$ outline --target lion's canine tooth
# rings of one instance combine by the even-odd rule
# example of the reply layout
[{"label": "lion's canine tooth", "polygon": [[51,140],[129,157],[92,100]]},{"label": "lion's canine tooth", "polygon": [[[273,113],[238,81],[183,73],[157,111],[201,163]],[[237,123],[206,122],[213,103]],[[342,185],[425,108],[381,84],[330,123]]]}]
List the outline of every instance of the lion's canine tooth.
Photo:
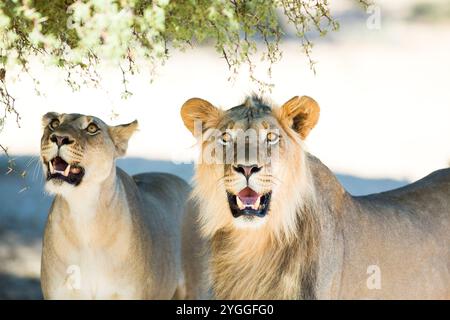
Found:
[{"label": "lion's canine tooth", "polygon": [[51,161],[49,161],[49,165],[50,173],[53,174],[55,170],[54,169]]},{"label": "lion's canine tooth", "polygon": [[238,196],[236,196],[236,201],[239,208],[240,210],[241,208],[241,210],[245,208],[245,206]]},{"label": "lion's canine tooth", "polygon": [[261,197],[258,197],[258,198],[252,207],[255,211],[256,210],[259,208],[260,202]]},{"label": "lion's canine tooth", "polygon": [[63,175],[67,177],[68,176],[70,171],[70,167],[71,167],[69,163],[64,171]]}]

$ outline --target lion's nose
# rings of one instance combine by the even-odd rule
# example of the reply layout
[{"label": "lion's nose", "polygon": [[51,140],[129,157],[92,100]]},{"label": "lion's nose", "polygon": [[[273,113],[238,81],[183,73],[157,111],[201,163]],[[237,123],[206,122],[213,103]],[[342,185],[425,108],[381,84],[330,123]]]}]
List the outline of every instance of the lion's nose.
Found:
[{"label": "lion's nose", "polygon": [[262,167],[260,167],[255,164],[256,165],[245,166],[247,165],[241,165],[233,166],[233,169],[237,172],[243,174],[247,179],[253,174],[261,170]]},{"label": "lion's nose", "polygon": [[63,145],[70,144],[74,142],[67,136],[59,136],[54,134],[50,136],[50,140],[55,143],[56,143],[58,147],[61,147]]}]

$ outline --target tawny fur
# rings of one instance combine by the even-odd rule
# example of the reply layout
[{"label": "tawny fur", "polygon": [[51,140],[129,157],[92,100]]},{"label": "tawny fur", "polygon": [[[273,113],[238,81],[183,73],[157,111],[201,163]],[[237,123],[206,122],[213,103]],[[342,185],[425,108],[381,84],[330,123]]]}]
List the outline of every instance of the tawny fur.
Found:
[{"label": "tawny fur", "polygon": [[[193,128],[192,121],[202,121],[204,133],[211,128],[223,131],[230,128],[259,128],[269,125],[280,130],[282,137],[279,144],[280,155],[276,162],[258,172],[249,183],[253,189],[261,192],[272,188],[272,199],[269,214],[261,221],[254,219],[246,224],[237,224],[230,211],[225,190],[239,191],[247,185],[226,165],[199,162],[196,169],[193,196],[200,208],[200,226],[203,234],[210,242],[209,276],[214,296],[225,299],[449,299],[450,293],[450,169],[438,171],[418,182],[397,190],[364,197],[353,197],[344,190],[330,170],[304,149],[303,140],[318,121],[319,107],[315,101],[307,97],[295,97],[280,108],[270,107],[260,99],[250,98],[240,106],[224,111],[211,112],[215,119],[210,119],[207,113],[197,111],[195,98],[181,108],[183,119],[188,129]],[[381,270],[381,288],[368,287],[368,268],[374,264]],[[201,146],[204,151],[211,143],[201,140]],[[203,107],[216,108],[199,99]]]},{"label": "tawny fur", "polygon": [[[41,284],[45,299],[149,299],[200,298],[202,293],[195,282],[190,281],[203,272],[197,265],[197,261],[182,244],[197,237],[192,230],[182,226],[192,217],[183,214],[190,189],[189,185],[177,176],[161,173],[146,173],[131,177],[115,166],[115,158],[125,153],[129,139],[138,124],[110,127],[97,118],[83,115],[50,113],[43,117],[44,131],[41,147],[41,156],[45,174],[47,174],[47,162],[58,154],[68,163],[78,163],[86,172],[81,183],[77,187],[57,180],[46,181],[46,189],[56,195],[51,208],[44,234],[41,273]],[[51,134],[70,137],[73,142],[58,149],[50,139]],[[101,130],[95,135],[86,134],[86,128],[93,120]],[[48,125],[54,118],[59,120],[59,127],[51,131]]]}]

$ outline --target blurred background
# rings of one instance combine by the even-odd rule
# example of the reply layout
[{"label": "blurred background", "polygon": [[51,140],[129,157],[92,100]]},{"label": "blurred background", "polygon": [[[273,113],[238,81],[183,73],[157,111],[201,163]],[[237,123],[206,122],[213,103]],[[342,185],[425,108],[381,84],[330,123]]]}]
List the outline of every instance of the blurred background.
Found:
[{"label": "blurred background", "polygon": [[[281,46],[284,58],[273,67],[272,81],[276,86],[266,95],[278,106],[296,95],[309,95],[318,101],[321,107],[321,119],[307,140],[308,149],[333,170],[349,192],[360,195],[397,188],[450,164],[450,2],[446,0],[418,0],[376,1],[374,9],[366,12],[349,0],[331,3],[332,14],[340,23],[340,30],[329,34],[324,38],[314,37],[313,60],[317,62],[314,75],[292,31],[286,26],[287,34]],[[39,280],[41,240],[51,198],[43,191],[43,177],[39,159],[41,116],[49,111],[83,113],[98,116],[112,125],[139,119],[140,131],[131,139],[127,157],[118,161],[118,165],[131,174],[147,171],[167,171],[190,180],[193,174],[194,140],[181,121],[179,110],[184,101],[195,96],[203,98],[224,109],[240,104],[256,87],[248,78],[248,72],[245,65],[233,81],[227,81],[230,73],[225,62],[211,47],[203,46],[185,52],[173,51],[167,63],[157,69],[157,75],[153,83],[145,70],[131,78],[127,88],[134,94],[126,100],[121,99],[122,86],[120,70],[106,68],[100,71],[103,79],[99,88],[83,88],[75,93],[66,85],[63,74],[55,69],[47,69],[37,62],[33,64],[33,71],[42,74],[40,88],[42,95],[36,94],[32,80],[24,76],[10,86],[11,94],[16,97],[16,107],[22,117],[20,129],[14,121],[7,122],[0,136],[0,143],[7,147],[11,159],[0,156],[0,299],[41,299]],[[262,62],[256,66],[256,75],[265,78],[266,67]]]}]

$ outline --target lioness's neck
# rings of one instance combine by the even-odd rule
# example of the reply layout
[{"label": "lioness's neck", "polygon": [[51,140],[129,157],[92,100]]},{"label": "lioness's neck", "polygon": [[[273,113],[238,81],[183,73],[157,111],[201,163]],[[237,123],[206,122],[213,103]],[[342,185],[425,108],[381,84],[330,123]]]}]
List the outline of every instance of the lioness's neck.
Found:
[{"label": "lioness's neck", "polygon": [[90,219],[94,217],[102,211],[104,211],[99,209],[104,209],[115,205],[114,200],[115,194],[120,191],[118,178],[116,172],[116,168],[113,167],[110,174],[103,182],[94,184],[82,185],[76,187],[69,193],[60,196],[68,205],[70,214],[74,217],[85,219]]},{"label": "lioness's neck", "polygon": [[53,223],[59,224],[65,232],[67,238],[72,239],[77,246],[82,246],[88,244],[91,246],[101,246],[117,238],[116,232],[121,230],[121,237],[126,237],[131,230],[131,226],[126,197],[122,184],[115,168],[114,168],[109,176],[101,183],[76,187],[72,191],[56,197],[53,212]]}]

